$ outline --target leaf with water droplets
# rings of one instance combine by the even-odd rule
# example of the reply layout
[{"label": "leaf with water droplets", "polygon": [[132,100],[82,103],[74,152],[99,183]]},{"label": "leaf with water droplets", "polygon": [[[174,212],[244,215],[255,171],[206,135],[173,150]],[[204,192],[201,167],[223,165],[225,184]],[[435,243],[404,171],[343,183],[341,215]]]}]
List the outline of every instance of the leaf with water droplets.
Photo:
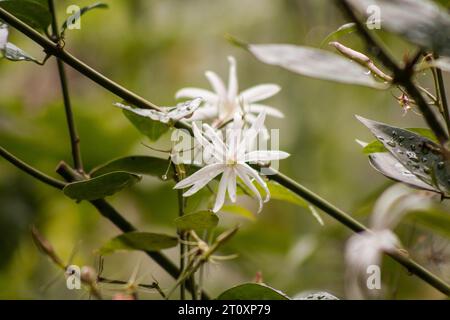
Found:
[{"label": "leaf with water droplets", "polygon": [[428,138],[417,134],[409,130],[391,126],[389,125],[357,116],[358,120],[368,127],[375,136],[396,160],[419,179],[429,185],[428,190],[439,190],[444,193],[450,189],[450,163],[443,157],[441,146]]},{"label": "leaf with water droplets", "polygon": [[373,168],[379,172],[387,177],[396,181],[404,183],[417,188],[431,191],[440,192],[440,191],[426,183],[421,180],[407,169],[395,158],[391,154],[387,152],[381,152],[379,153],[373,153],[369,155],[369,161]]}]

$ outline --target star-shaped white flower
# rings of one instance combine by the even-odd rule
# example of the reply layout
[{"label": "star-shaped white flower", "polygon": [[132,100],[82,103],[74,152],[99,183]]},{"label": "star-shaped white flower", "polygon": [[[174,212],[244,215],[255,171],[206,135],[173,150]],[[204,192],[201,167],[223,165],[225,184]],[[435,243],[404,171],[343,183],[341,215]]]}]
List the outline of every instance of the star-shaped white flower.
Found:
[{"label": "star-shaped white flower", "polygon": [[283,113],[273,107],[258,103],[259,102],[273,96],[279,92],[281,88],[275,84],[260,84],[238,93],[238,83],[236,67],[236,61],[234,57],[229,56],[228,59],[230,64],[228,88],[226,88],[223,81],[217,74],[212,71],[206,71],[205,75],[209,81],[214,92],[199,88],[192,88],[190,87],[181,89],[175,94],[176,98],[193,98],[200,97],[204,99],[206,103],[203,107],[198,109],[190,119],[191,121],[202,120],[217,119],[218,123],[222,123],[234,118],[235,113],[244,111],[246,114],[246,120],[251,123],[255,122],[258,114],[264,111],[267,115],[282,118],[284,117]]},{"label": "star-shaped white flower", "polygon": [[259,211],[261,211],[263,202],[261,195],[255,186],[252,181],[255,180],[262,188],[265,192],[265,203],[270,199],[270,193],[266,183],[261,177],[257,171],[247,164],[249,163],[273,161],[286,158],[290,155],[286,152],[275,150],[262,150],[250,151],[259,133],[264,128],[265,113],[263,112],[256,119],[250,129],[243,131],[243,122],[237,114],[231,128],[227,130],[226,139],[225,143],[220,131],[215,131],[211,126],[204,124],[204,133],[199,129],[195,123],[192,124],[195,141],[202,146],[204,154],[206,154],[210,157],[205,162],[208,164],[190,176],[177,183],[174,188],[179,189],[190,187],[183,195],[187,197],[192,195],[204,187],[212,180],[219,175],[222,174],[219,184],[216,200],[213,208],[213,212],[218,212],[224,204],[227,191],[231,202],[236,202],[236,190],[237,178],[240,178],[247,187],[256,197],[259,201]]}]

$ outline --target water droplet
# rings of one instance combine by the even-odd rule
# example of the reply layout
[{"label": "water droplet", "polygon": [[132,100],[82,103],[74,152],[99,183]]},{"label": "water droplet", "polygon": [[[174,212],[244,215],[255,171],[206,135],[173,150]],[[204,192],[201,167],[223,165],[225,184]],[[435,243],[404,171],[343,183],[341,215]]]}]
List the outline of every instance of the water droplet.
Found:
[{"label": "water droplet", "polygon": [[422,160],[422,162],[426,163],[428,160],[426,157],[423,157]]},{"label": "water droplet", "polygon": [[399,136],[398,139],[399,143],[400,142],[404,140],[404,136]]},{"label": "water droplet", "polygon": [[416,148],[416,147],[413,143],[411,146],[410,144],[410,149],[414,151]]},{"label": "water droplet", "polygon": [[443,164],[445,163],[441,161],[440,163],[439,161],[437,165],[438,169],[443,169],[445,164]]},{"label": "water droplet", "polygon": [[408,152],[407,150],[406,155],[410,160],[415,162],[419,162],[419,160],[415,152],[409,151]]},{"label": "water droplet", "polygon": [[165,181],[168,179],[167,175],[165,174],[161,176],[161,179]]},{"label": "water droplet", "polygon": [[396,145],[396,143],[395,142],[391,140],[392,141],[388,141],[387,144],[388,145],[391,147],[395,147]]},{"label": "water droplet", "polygon": [[401,149],[397,149],[397,153],[401,155],[405,154],[404,153]]},{"label": "water droplet", "polygon": [[397,135],[397,132],[396,131],[392,131],[391,135],[394,137],[398,136]]},{"label": "water droplet", "polygon": [[423,169],[424,173],[429,174],[430,174],[431,170],[428,166],[424,166]]},{"label": "water droplet", "polygon": [[377,139],[381,141],[384,141],[384,138],[381,136],[377,136]]}]

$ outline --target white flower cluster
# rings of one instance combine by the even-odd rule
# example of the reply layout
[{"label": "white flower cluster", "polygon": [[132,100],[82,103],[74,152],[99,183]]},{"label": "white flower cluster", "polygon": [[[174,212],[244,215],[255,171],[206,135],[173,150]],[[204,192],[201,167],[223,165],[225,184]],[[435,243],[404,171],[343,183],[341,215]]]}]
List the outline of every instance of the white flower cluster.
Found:
[{"label": "white flower cluster", "polygon": [[[116,106],[126,109],[142,116],[166,123],[183,119],[191,121],[195,141],[197,145],[195,150],[200,151],[203,156],[203,167],[191,175],[176,184],[174,188],[179,189],[189,188],[183,195],[187,197],[192,195],[204,187],[215,178],[221,175],[213,212],[218,212],[224,204],[227,192],[231,202],[236,202],[237,188],[238,182],[243,184],[259,200],[259,211],[261,211],[263,203],[270,199],[270,193],[266,183],[258,171],[251,167],[250,163],[265,163],[287,158],[290,154],[276,150],[258,150],[257,140],[260,135],[267,140],[267,130],[264,125],[266,115],[282,118],[283,114],[275,108],[257,103],[279,93],[280,87],[274,84],[260,84],[238,94],[238,81],[236,72],[236,62],[233,57],[229,57],[230,67],[228,89],[218,75],[211,71],[206,71],[206,76],[211,84],[214,92],[198,88],[186,88],[179,90],[176,94],[176,98],[183,98],[194,99],[170,108],[164,108],[160,111],[136,109],[122,104],[116,104]],[[195,121],[207,121],[211,122],[199,127]],[[254,182],[265,192],[264,200]]]}]

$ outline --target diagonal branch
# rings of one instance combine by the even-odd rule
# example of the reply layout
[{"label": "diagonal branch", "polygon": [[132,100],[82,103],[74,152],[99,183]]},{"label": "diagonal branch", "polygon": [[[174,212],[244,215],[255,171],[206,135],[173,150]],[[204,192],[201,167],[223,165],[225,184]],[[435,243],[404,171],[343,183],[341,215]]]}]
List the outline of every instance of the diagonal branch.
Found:
[{"label": "diagonal branch", "polygon": [[349,17],[355,23],[359,33],[365,42],[370,52],[382,62],[384,66],[391,70],[393,74],[393,82],[398,84],[404,87],[406,91],[416,102],[426,122],[433,132],[441,144],[443,144],[448,141],[448,135],[432,110],[412,80],[413,69],[411,65],[409,65],[403,69],[397,65],[395,61],[374,36],[368,31],[366,26],[358,18],[346,0],[337,0],[345,15]]}]

